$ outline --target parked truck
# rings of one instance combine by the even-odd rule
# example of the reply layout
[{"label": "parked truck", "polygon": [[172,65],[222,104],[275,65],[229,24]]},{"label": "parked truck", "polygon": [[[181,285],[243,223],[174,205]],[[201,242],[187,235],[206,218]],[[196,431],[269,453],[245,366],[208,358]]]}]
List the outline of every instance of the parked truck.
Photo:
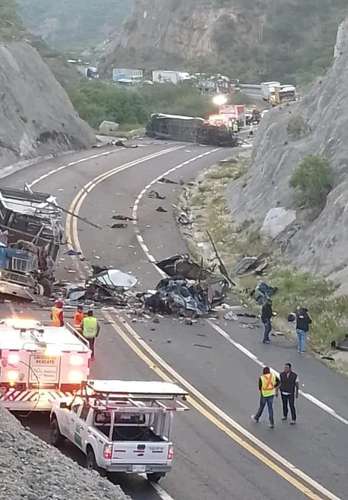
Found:
[{"label": "parked truck", "polygon": [[261,83],[261,92],[263,100],[264,100],[270,103],[272,94],[274,94],[275,90],[275,88],[280,87],[281,83],[276,81],[272,81],[270,82],[265,82]]},{"label": "parked truck", "polygon": [[189,409],[184,403],[187,393],[175,384],[165,382],[105,380],[88,380],[74,398],[54,403],[51,414],[51,444],[58,446],[66,439],[80,449],[85,456],[86,467],[106,473],[145,473],[150,481],[157,482],[171,470],[174,456],[174,446],[172,438],[172,427],[174,414]]}]

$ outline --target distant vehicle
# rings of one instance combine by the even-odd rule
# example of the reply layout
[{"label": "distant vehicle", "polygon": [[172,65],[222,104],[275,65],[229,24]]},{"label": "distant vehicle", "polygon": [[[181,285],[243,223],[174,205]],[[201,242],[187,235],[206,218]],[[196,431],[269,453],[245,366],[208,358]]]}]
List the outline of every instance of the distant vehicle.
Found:
[{"label": "distant vehicle", "polygon": [[296,101],[297,98],[296,87],[291,85],[282,85],[274,88],[274,91],[270,97],[270,103],[274,106],[276,106],[287,102],[291,102]]},{"label": "distant vehicle", "polygon": [[191,75],[187,72],[176,71],[166,70],[156,70],[152,72],[152,81],[155,83],[170,83],[176,85],[183,82],[187,81],[191,81]]},{"label": "distant vehicle", "polygon": [[261,92],[263,100],[270,102],[271,97],[276,87],[280,87],[280,82],[274,81],[270,82],[265,82],[261,83]]},{"label": "distant vehicle", "polygon": [[87,468],[109,473],[145,473],[150,481],[157,482],[171,470],[174,456],[174,447],[171,434],[174,413],[189,409],[181,400],[186,398],[187,393],[175,384],[164,382],[155,382],[104,380],[89,380],[73,399],[62,401],[54,405],[51,414],[51,443],[57,446],[65,439],[77,446],[85,456]]},{"label": "distant vehicle", "polygon": [[233,130],[222,122],[217,124],[207,122],[201,118],[185,116],[158,114],[153,114],[150,119],[146,127],[146,135],[160,139],[168,139],[187,142],[198,142],[204,144],[235,147],[239,144],[238,138],[233,132]]},{"label": "distant vehicle", "polygon": [[14,318],[0,320],[0,404],[12,411],[50,411],[54,402],[73,395],[75,391],[79,389],[82,381],[88,378],[91,353],[87,341],[73,329],[69,327],[63,327],[45,326],[37,321]]},{"label": "distant vehicle", "polygon": [[114,68],[112,74],[112,78],[114,82],[119,83],[126,83],[126,82],[131,85],[138,83],[139,83],[143,80],[144,76],[144,72],[142,69],[124,68]]},{"label": "distant vehicle", "polygon": [[35,295],[43,295],[50,296],[54,280],[53,269],[63,237],[62,214],[61,209],[57,206],[55,198],[49,194],[9,188],[0,188],[0,295],[7,295],[31,301]]}]

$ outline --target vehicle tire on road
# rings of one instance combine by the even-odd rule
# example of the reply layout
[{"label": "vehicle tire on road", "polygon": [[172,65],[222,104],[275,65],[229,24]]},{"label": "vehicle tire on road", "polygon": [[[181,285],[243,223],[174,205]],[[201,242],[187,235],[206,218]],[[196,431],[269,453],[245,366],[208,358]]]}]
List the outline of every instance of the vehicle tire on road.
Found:
[{"label": "vehicle tire on road", "polygon": [[62,435],[60,431],[58,422],[56,418],[54,417],[51,422],[50,425],[50,443],[56,447],[58,447],[62,445],[63,444],[65,439],[63,435]]},{"label": "vehicle tire on road", "polygon": [[159,472],[155,473],[147,473],[147,477],[148,481],[158,483],[162,477],[163,478],[165,475],[166,474]]},{"label": "vehicle tire on road", "polygon": [[86,460],[85,465],[88,470],[94,470],[98,472],[100,472],[100,468],[98,467],[93,449],[90,446],[87,447]]}]

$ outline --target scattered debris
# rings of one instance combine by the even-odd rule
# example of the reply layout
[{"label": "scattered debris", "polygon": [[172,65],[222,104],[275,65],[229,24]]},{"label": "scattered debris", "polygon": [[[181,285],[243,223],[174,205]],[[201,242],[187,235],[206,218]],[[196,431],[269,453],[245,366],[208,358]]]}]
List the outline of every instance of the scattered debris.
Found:
[{"label": "scattered debris", "polygon": [[267,254],[262,254],[257,257],[245,257],[240,260],[235,266],[234,273],[237,275],[260,274],[268,267]]},{"label": "scattered debris", "polygon": [[192,219],[184,212],[182,212],[177,218],[177,222],[182,225],[191,225],[192,223]]},{"label": "scattered debris", "polygon": [[167,213],[168,211],[161,206],[160,206],[155,210],[158,212],[163,213]]},{"label": "scattered debris", "polygon": [[205,269],[203,266],[193,262],[188,254],[181,254],[183,255],[178,255],[168,258],[156,263],[156,266],[167,274],[168,276],[173,277],[199,281],[200,280],[204,280],[211,276],[214,269],[210,270]]},{"label": "scattered debris", "polygon": [[123,221],[132,222],[136,220],[132,217],[121,215],[114,215],[113,214],[112,219],[115,220]]},{"label": "scattered debris", "polygon": [[230,311],[225,314],[224,315],[224,319],[230,321],[236,321],[238,320],[238,316],[236,314],[231,311]]},{"label": "scattered debris", "polygon": [[211,345],[197,344],[193,344],[194,347],[206,348],[207,349],[212,349],[212,346]]},{"label": "scattered debris", "polygon": [[64,255],[71,256],[81,256],[82,254],[82,252],[81,251],[77,251],[72,249],[67,250],[69,251],[64,252]]},{"label": "scattered debris", "polygon": [[160,181],[157,181],[161,183],[174,184],[178,184],[178,182],[172,180],[164,177],[158,180]]},{"label": "scattered debris", "polygon": [[148,194],[148,198],[155,199],[164,200],[166,197],[162,195],[160,195],[157,191],[153,190],[151,190]]},{"label": "scattered debris", "polygon": [[278,291],[278,287],[272,287],[266,283],[265,282],[261,282],[256,286],[255,290],[252,291],[250,295],[255,298],[255,300],[259,305],[263,305],[264,304],[266,300],[270,300],[274,294]]}]

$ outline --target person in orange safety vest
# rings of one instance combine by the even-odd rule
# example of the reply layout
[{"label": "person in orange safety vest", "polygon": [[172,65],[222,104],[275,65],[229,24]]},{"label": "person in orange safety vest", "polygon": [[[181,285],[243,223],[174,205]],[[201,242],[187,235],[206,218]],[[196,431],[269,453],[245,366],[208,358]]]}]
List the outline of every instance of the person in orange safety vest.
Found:
[{"label": "person in orange safety vest", "polygon": [[82,323],[85,316],[84,314],[83,307],[82,305],[79,305],[78,304],[77,309],[74,315],[74,320],[73,320],[75,328],[80,331],[82,328]]},{"label": "person in orange safety vest", "polygon": [[63,303],[61,300],[57,300],[51,310],[51,322],[52,326],[60,327],[64,326],[64,320]]},{"label": "person in orange safety vest", "polygon": [[280,382],[277,376],[273,373],[271,371],[269,367],[263,367],[263,373],[259,379],[260,403],[259,409],[256,414],[252,416],[252,417],[255,422],[259,422],[259,418],[260,418],[266,405],[267,405],[269,417],[270,424],[270,428],[274,428],[274,423],[273,406],[274,396],[278,396],[278,390]]}]

